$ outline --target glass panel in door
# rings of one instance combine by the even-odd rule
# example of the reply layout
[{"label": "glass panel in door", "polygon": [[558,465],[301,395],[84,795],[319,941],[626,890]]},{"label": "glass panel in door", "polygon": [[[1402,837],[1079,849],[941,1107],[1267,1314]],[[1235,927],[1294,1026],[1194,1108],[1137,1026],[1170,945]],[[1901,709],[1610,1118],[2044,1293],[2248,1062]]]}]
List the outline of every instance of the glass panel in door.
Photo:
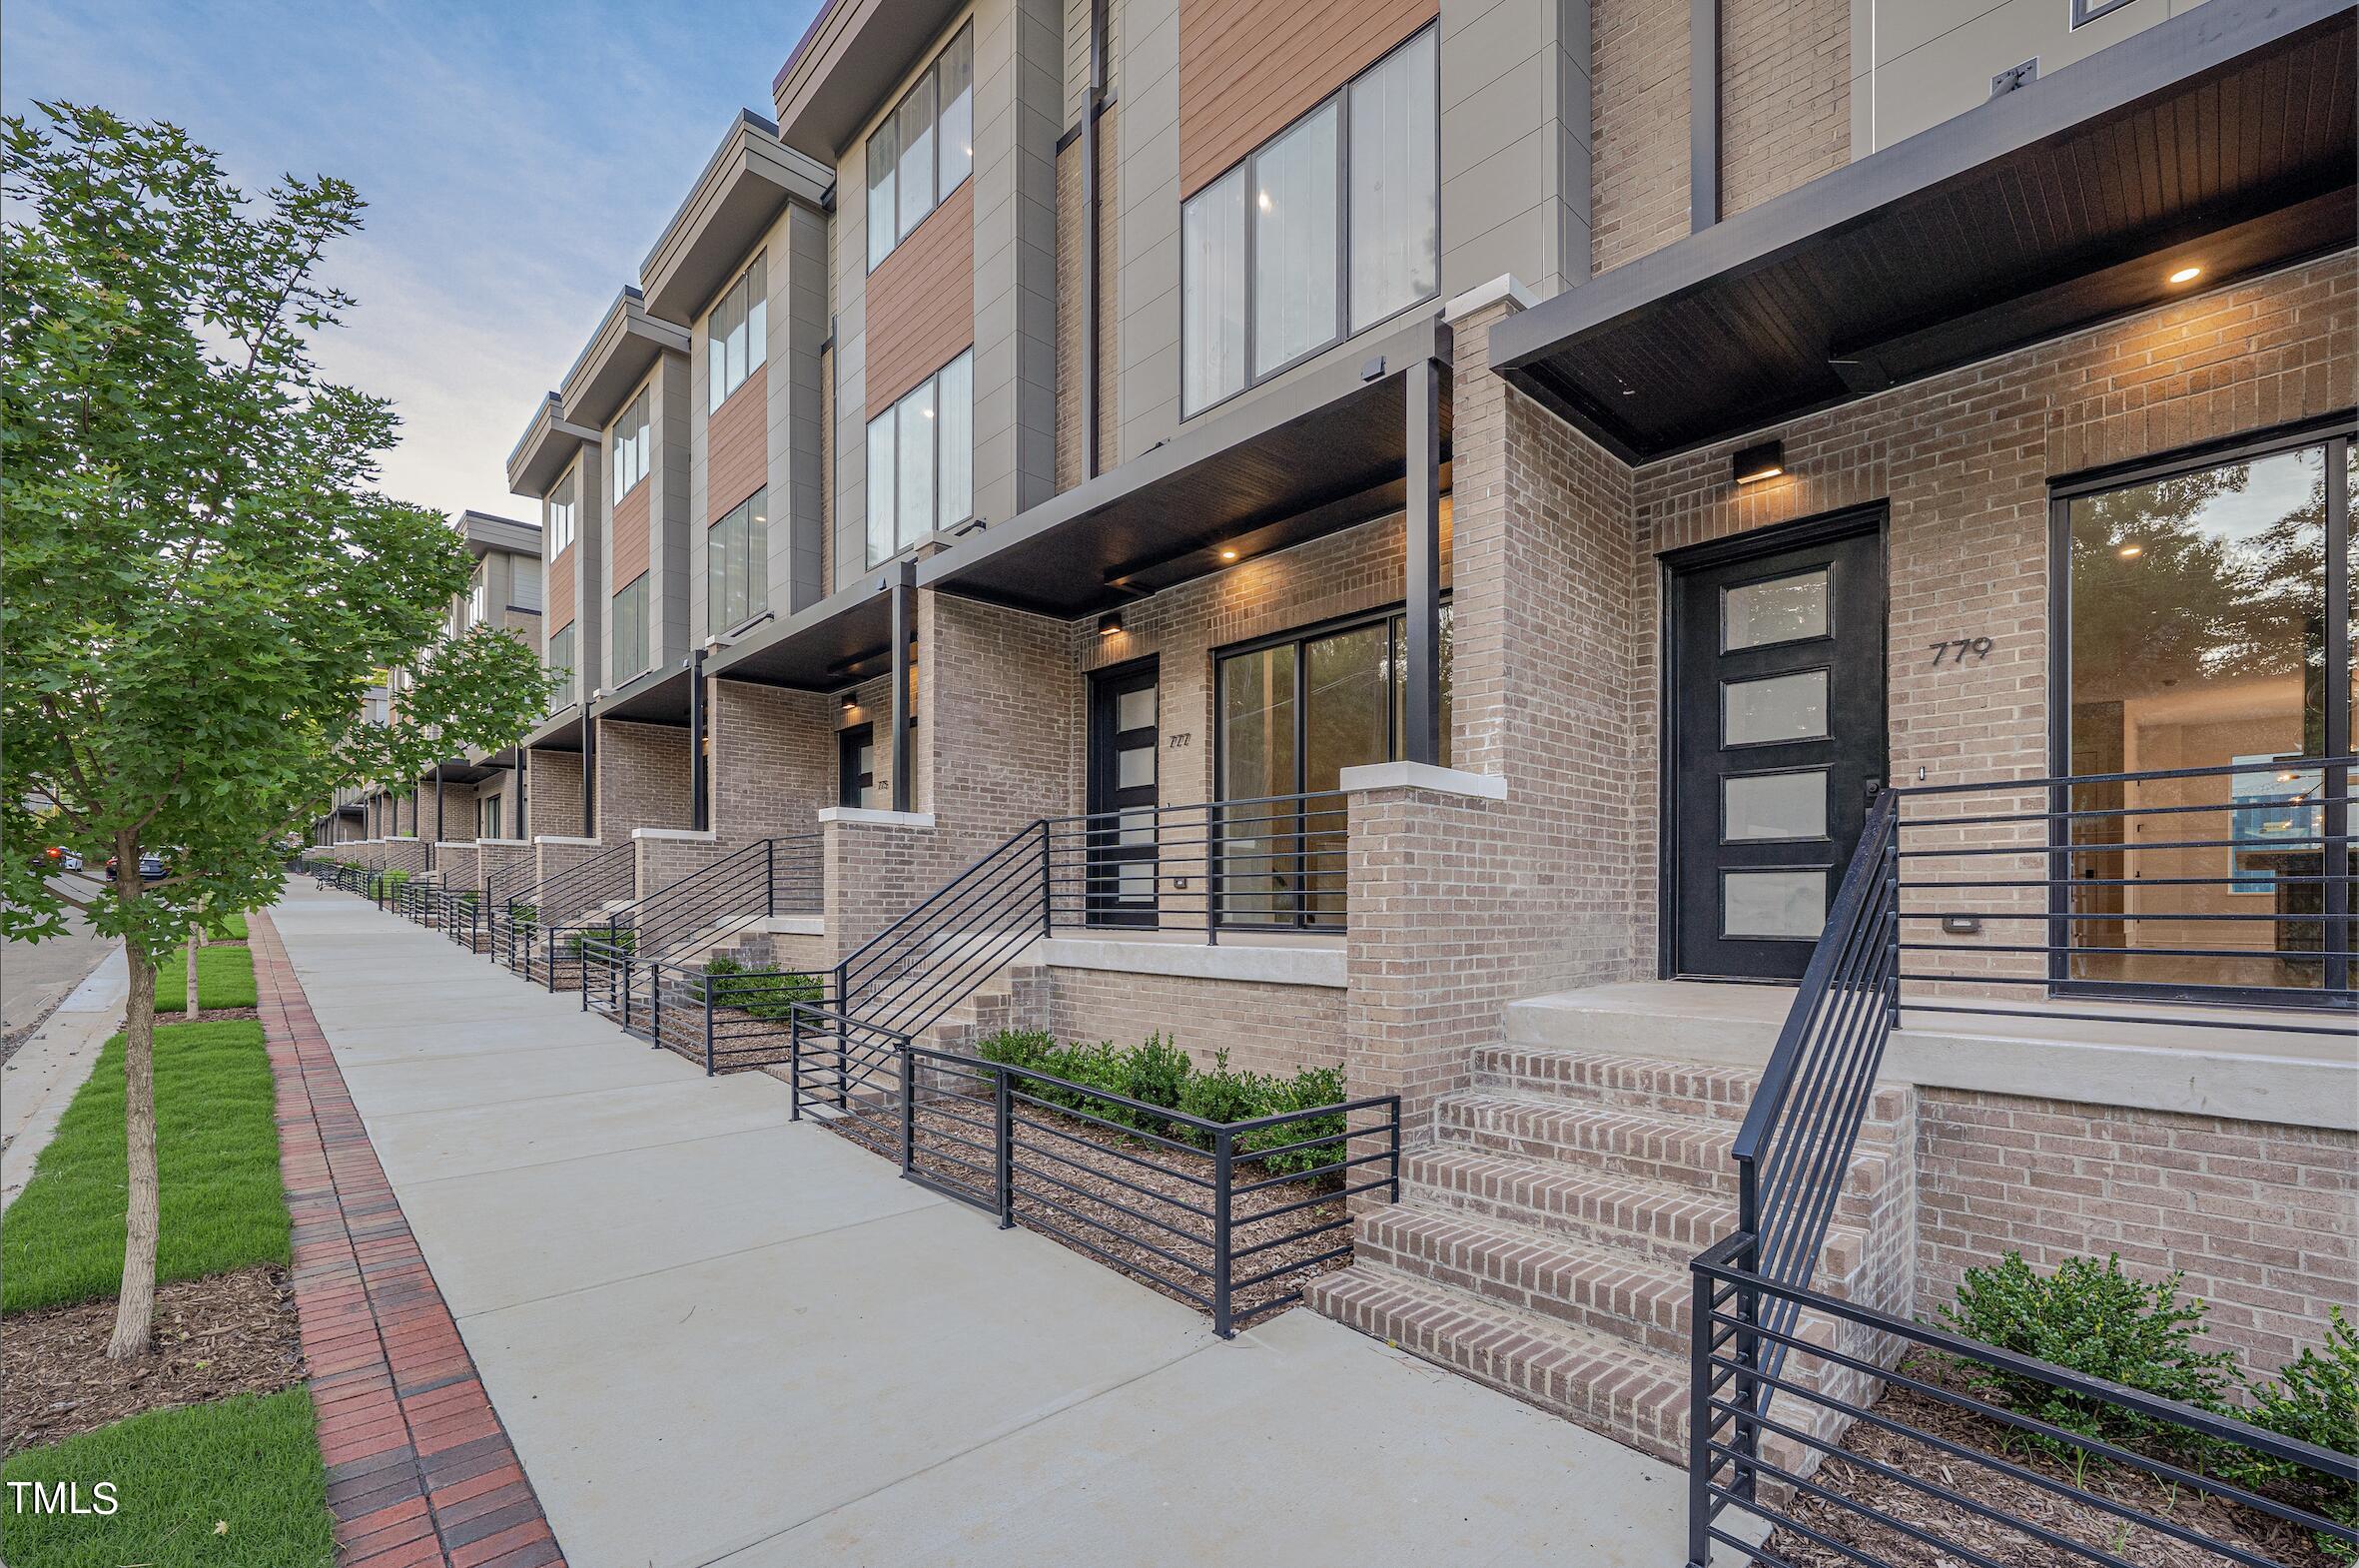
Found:
[{"label": "glass panel in door", "polygon": [[1297,907],[1289,822],[1272,824],[1269,806],[1254,803],[1296,791],[1297,759],[1296,648],[1290,643],[1221,659],[1218,674],[1221,749],[1217,795],[1224,804],[1218,810],[1215,886],[1219,917],[1225,923],[1249,924],[1293,920]]},{"label": "glass panel in door", "polygon": [[1157,672],[1152,665],[1098,676],[1092,694],[1089,820],[1085,832],[1084,921],[1092,925],[1154,925],[1161,909],[1162,875],[1157,834],[1159,725]]}]

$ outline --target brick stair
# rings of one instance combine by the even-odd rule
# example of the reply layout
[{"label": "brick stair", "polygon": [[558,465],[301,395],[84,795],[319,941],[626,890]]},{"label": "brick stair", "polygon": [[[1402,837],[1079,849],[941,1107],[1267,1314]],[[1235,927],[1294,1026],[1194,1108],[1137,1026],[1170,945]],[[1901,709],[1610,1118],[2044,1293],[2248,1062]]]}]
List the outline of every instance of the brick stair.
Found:
[{"label": "brick stair", "polygon": [[[1736,1179],[1731,1150],[1758,1080],[1742,1069],[1585,1051],[1502,1045],[1476,1051],[1468,1087],[1438,1102],[1431,1141],[1404,1156],[1401,1202],[1361,1212],[1352,1267],[1313,1281],[1305,1294],[1326,1315],[1657,1456],[1683,1463],[1693,1287],[1687,1260],[1734,1226]],[[1904,1164],[1890,1158],[1913,1110],[1904,1090],[1877,1095],[1814,1282],[1841,1295],[1862,1281],[1880,1192]]]}]

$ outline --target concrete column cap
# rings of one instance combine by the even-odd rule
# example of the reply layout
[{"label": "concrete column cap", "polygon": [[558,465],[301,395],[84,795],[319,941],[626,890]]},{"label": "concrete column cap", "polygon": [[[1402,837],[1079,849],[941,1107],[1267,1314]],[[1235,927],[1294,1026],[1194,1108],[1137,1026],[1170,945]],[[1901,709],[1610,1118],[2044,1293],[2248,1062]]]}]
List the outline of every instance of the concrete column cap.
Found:
[{"label": "concrete column cap", "polygon": [[1451,298],[1445,305],[1442,314],[1444,322],[1453,323],[1503,301],[1519,309],[1528,309],[1540,303],[1540,296],[1512,274],[1503,274]]},{"label": "concrete column cap", "polygon": [[837,806],[819,809],[815,816],[821,825],[834,823],[861,824],[932,829],[937,823],[932,812],[904,812],[866,808]]},{"label": "concrete column cap", "polygon": [[1484,800],[1505,801],[1508,787],[1502,778],[1405,761],[1396,761],[1341,769],[1338,778],[1339,788],[1350,793],[1407,788]]},{"label": "concrete column cap", "polygon": [[535,835],[532,841],[537,844],[550,845],[594,846],[602,843],[600,839],[573,836]]},{"label": "concrete column cap", "polygon": [[484,838],[472,842],[479,846],[491,846],[528,848],[531,841],[523,839],[493,838]]},{"label": "concrete column cap", "polygon": [[632,830],[631,837],[635,840],[679,841],[709,843],[717,842],[717,830],[695,830],[649,827],[639,827]]}]

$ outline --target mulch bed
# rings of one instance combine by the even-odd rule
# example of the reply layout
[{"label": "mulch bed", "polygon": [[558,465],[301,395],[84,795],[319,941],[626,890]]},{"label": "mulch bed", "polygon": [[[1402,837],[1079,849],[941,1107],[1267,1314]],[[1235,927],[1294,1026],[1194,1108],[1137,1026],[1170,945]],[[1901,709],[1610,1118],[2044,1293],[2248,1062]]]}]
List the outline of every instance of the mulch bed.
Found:
[{"label": "mulch bed", "polygon": [[[1186,1179],[1191,1175],[1209,1182],[1213,1161],[1140,1141],[1121,1140],[1124,1152],[1155,1163],[1158,1171],[1107,1152],[1117,1135],[1054,1110],[1024,1106],[1017,1134],[1015,1220],[1174,1299],[1205,1309],[1172,1281],[1209,1297],[1210,1220],[1136,1190],[1139,1186],[1209,1214],[1211,1188]],[[1231,1309],[1240,1323],[1252,1308],[1298,1291],[1310,1278],[1351,1264],[1347,1225],[1267,1246],[1235,1261],[1238,1279],[1307,1260],[1340,1247],[1339,1255],[1235,1291]],[[1256,1217],[1314,1194],[1308,1182],[1290,1182],[1232,1199],[1232,1247],[1243,1249],[1343,1218],[1341,1196],[1264,1221]],[[988,1103],[977,1102],[952,1114],[921,1107],[917,1117],[918,1170],[939,1179],[972,1188],[989,1181],[957,1162],[980,1162],[988,1158],[950,1140],[988,1140],[988,1134],[964,1123],[964,1118],[992,1115]],[[824,1124],[873,1152],[898,1161],[897,1122],[886,1136],[856,1116]],[[1184,1238],[1146,1222],[1136,1215],[1150,1214],[1202,1240]],[[1290,1309],[1291,1303],[1251,1318],[1255,1325]],[[1088,1141],[1088,1148],[1045,1130],[1051,1127]],[[1327,1176],[1320,1185],[1331,1191],[1336,1180]]]},{"label": "mulch bed", "polygon": [[[2270,1515],[2116,1465],[2092,1462],[2076,1480],[2071,1460],[2021,1445],[2007,1446],[2010,1427],[1917,1391],[1890,1385],[1874,1408],[1880,1415],[2293,1568],[2331,1568],[2345,1561],[2328,1554],[2310,1533]],[[2066,1497],[1864,1422],[1854,1422],[1841,1447],[2144,1568],[2219,1568],[2230,1559]],[[2085,1559],[1831,1455],[1811,1480],[1823,1488],[2011,1568],[2084,1563]],[[1812,1529],[1899,1568],[1955,1568],[1970,1559],[1934,1548],[1835,1503],[1805,1494],[1793,1498],[1782,1510]],[[1793,1568],[1855,1568],[1856,1560],[1782,1527],[1763,1546]],[[1946,1387],[1964,1387],[1961,1375],[1945,1358],[1919,1355],[1904,1364],[1910,1374]]]},{"label": "mulch bed", "polygon": [[272,1393],[303,1383],[305,1368],[293,1291],[284,1268],[261,1265],[229,1273],[159,1285],[153,1323],[154,1355],[130,1361],[111,1360],[105,1354],[117,1307],[112,1299],[13,1315],[0,1328],[0,1371],[4,1371],[5,1399],[0,1401],[0,1454],[55,1441],[153,1410],[223,1399],[241,1393]]},{"label": "mulch bed", "polygon": [[193,1021],[183,1011],[158,1012],[155,1022],[160,1026],[196,1022],[209,1022],[259,1019],[260,1013],[257,1007],[200,1008]]}]

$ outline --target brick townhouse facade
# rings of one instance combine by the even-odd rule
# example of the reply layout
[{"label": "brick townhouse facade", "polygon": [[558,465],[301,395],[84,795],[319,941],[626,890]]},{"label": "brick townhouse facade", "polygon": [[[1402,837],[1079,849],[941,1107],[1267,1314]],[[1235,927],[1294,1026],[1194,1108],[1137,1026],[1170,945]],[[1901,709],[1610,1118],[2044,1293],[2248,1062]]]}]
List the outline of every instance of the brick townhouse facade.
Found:
[{"label": "brick townhouse facade", "polygon": [[[1727,1218],[1727,1149],[1880,791],[2044,781],[2089,822],[2174,812],[2220,829],[2188,847],[1955,836],[1956,863],[1999,866],[1960,909],[1909,914],[1913,982],[1822,1278],[1894,1311],[1931,1311],[1976,1258],[2116,1251],[2142,1274],[2184,1269],[2220,1340],[2274,1366],[2359,1294],[2349,868],[2316,853],[2352,743],[2349,516],[2359,312],[2354,276],[2352,10],[2329,0],[2011,0],[1957,28],[1934,0],[831,0],[774,80],[770,114],[741,113],[508,460],[510,487],[541,504],[546,659],[570,678],[492,791],[543,869],[632,844],[642,897],[747,844],[808,841],[825,869],[819,918],[792,931],[791,961],[824,969],[1013,836],[1080,816],[1074,902],[944,1039],[990,1019],[1127,1042],[1157,1030],[1259,1070],[1341,1062],[1354,1093],[1401,1093],[1412,1160],[1404,1202],[1360,1215],[1358,1262],[1313,1289],[1320,1310],[1647,1448],[1677,1453],[1686,1395],[1683,1263]],[[1247,872],[1232,858],[1245,821],[1279,822]]]}]

